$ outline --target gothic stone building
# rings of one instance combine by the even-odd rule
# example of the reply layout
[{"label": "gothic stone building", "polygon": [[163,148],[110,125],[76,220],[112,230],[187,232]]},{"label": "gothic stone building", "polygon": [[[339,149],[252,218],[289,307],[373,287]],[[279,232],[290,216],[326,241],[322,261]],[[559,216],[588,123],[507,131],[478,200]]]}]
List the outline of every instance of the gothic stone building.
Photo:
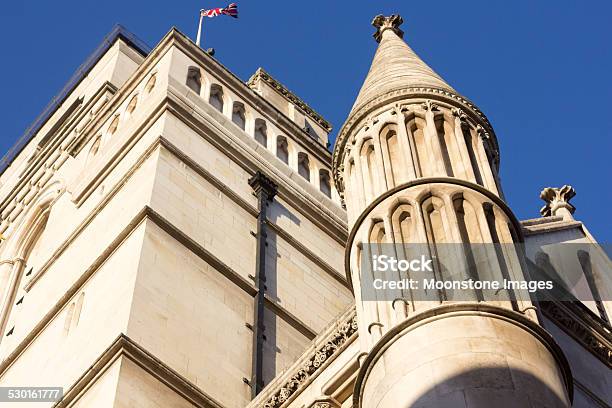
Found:
[{"label": "gothic stone building", "polygon": [[[359,95],[330,153],[328,139],[332,126],[308,105],[261,68],[245,83],[175,28],[152,50],[118,26],[78,71],[55,100],[4,159],[0,181],[0,330],[0,386],[59,386],[65,389],[61,401],[18,406],[97,407],[334,408],[470,407],[610,407],[612,403],[610,304],[603,302],[538,302],[522,295],[510,301],[416,301],[402,292],[392,301],[362,299],[359,257],[364,243],[530,243],[596,242],[581,222],[573,219],[572,187],[545,189],[543,217],[519,222],[505,202],[498,175],[499,155],[495,132],[483,112],[439,77],[403,42],[399,15],[374,19],[378,49]],[[607,293],[600,274],[610,274],[609,259],[603,255],[580,265],[591,289]],[[510,250],[497,257],[511,276],[524,276],[524,260]]]}]

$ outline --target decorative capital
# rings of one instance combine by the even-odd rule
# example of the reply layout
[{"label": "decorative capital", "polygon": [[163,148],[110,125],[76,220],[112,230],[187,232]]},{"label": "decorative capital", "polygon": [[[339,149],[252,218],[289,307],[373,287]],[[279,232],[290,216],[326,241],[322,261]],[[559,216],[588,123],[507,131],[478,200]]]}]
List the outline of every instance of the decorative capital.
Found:
[{"label": "decorative capital", "polygon": [[439,106],[435,103],[430,100],[426,100],[421,106],[425,111],[430,111],[432,112],[437,111],[439,110]]},{"label": "decorative capital", "polygon": [[382,34],[385,30],[389,29],[393,30],[398,37],[403,38],[404,33],[399,27],[403,22],[403,18],[399,15],[395,15],[395,14],[387,17],[382,15],[378,15],[373,19],[372,24],[377,30],[373,35],[376,40],[379,44],[382,38]]},{"label": "decorative capital", "polygon": [[565,184],[562,188],[553,188],[549,187],[542,190],[539,197],[547,203],[540,211],[542,216],[550,216],[561,215],[565,218],[573,219],[572,215],[575,211],[575,207],[568,202],[576,195],[576,193],[573,187]]},{"label": "decorative capital", "polygon": [[452,108],[451,110],[452,114],[462,122],[464,122],[467,120],[467,116],[465,112],[462,109],[458,108]]},{"label": "decorative capital", "polygon": [[489,134],[481,125],[477,125],[476,131],[477,129],[477,133],[481,138],[482,140],[486,140],[490,139],[490,135]]},{"label": "decorative capital", "polygon": [[260,171],[257,171],[255,175],[248,180],[249,185],[252,187],[258,197],[262,196],[266,200],[271,201],[277,192],[277,185],[273,181]]}]

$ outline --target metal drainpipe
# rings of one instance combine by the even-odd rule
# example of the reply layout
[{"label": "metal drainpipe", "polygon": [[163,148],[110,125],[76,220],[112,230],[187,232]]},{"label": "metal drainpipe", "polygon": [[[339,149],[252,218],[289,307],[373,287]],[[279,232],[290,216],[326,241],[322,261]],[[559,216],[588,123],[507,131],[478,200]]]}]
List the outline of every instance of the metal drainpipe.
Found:
[{"label": "metal drainpipe", "polygon": [[254,279],[257,290],[254,306],[253,335],[252,372],[250,384],[252,398],[254,398],[260,393],[264,386],[263,379],[263,348],[265,327],[264,322],[265,293],[266,289],[265,285],[266,279],[265,267],[266,262],[267,214],[267,208],[272,201],[277,192],[277,188],[276,184],[261,172],[259,170],[248,182],[253,189],[255,195],[258,199],[258,204],[256,258],[256,270]]}]

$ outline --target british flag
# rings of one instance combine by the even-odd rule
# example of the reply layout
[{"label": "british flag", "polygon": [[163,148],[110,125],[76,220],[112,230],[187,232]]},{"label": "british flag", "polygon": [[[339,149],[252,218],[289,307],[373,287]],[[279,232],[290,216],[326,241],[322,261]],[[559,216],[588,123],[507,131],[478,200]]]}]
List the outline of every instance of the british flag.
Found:
[{"label": "british flag", "polygon": [[206,17],[212,18],[221,15],[226,15],[230,16],[234,18],[238,18],[238,9],[236,3],[230,3],[227,7],[223,8],[215,8],[207,10],[201,10],[201,16]]}]

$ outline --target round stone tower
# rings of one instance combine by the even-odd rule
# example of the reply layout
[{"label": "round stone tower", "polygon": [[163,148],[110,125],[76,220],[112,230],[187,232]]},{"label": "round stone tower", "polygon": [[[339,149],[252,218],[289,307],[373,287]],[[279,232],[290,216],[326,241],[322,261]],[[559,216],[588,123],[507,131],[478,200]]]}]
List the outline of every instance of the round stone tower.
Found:
[{"label": "round stone tower", "polygon": [[485,115],[472,103],[460,95],[418,57],[403,40],[400,15],[378,16],[372,21],[377,30],[374,36],[379,45],[370,70],[352,109],[338,136],[333,155],[334,176],[338,190],[346,205],[350,232],[345,261],[347,276],[355,294],[361,344],[363,355],[354,393],[354,406],[363,408],[440,407],[488,408],[494,407],[570,407],[572,397],[572,382],[566,359],[549,334],[540,326],[537,311],[527,293],[513,290],[482,291],[473,288],[458,293],[409,287],[373,290],[369,258],[377,251],[403,252],[403,257],[426,250],[434,261],[430,280],[524,280],[527,270],[523,259],[513,244],[523,242],[521,227],[504,200],[498,176],[499,158],[496,136]]}]

